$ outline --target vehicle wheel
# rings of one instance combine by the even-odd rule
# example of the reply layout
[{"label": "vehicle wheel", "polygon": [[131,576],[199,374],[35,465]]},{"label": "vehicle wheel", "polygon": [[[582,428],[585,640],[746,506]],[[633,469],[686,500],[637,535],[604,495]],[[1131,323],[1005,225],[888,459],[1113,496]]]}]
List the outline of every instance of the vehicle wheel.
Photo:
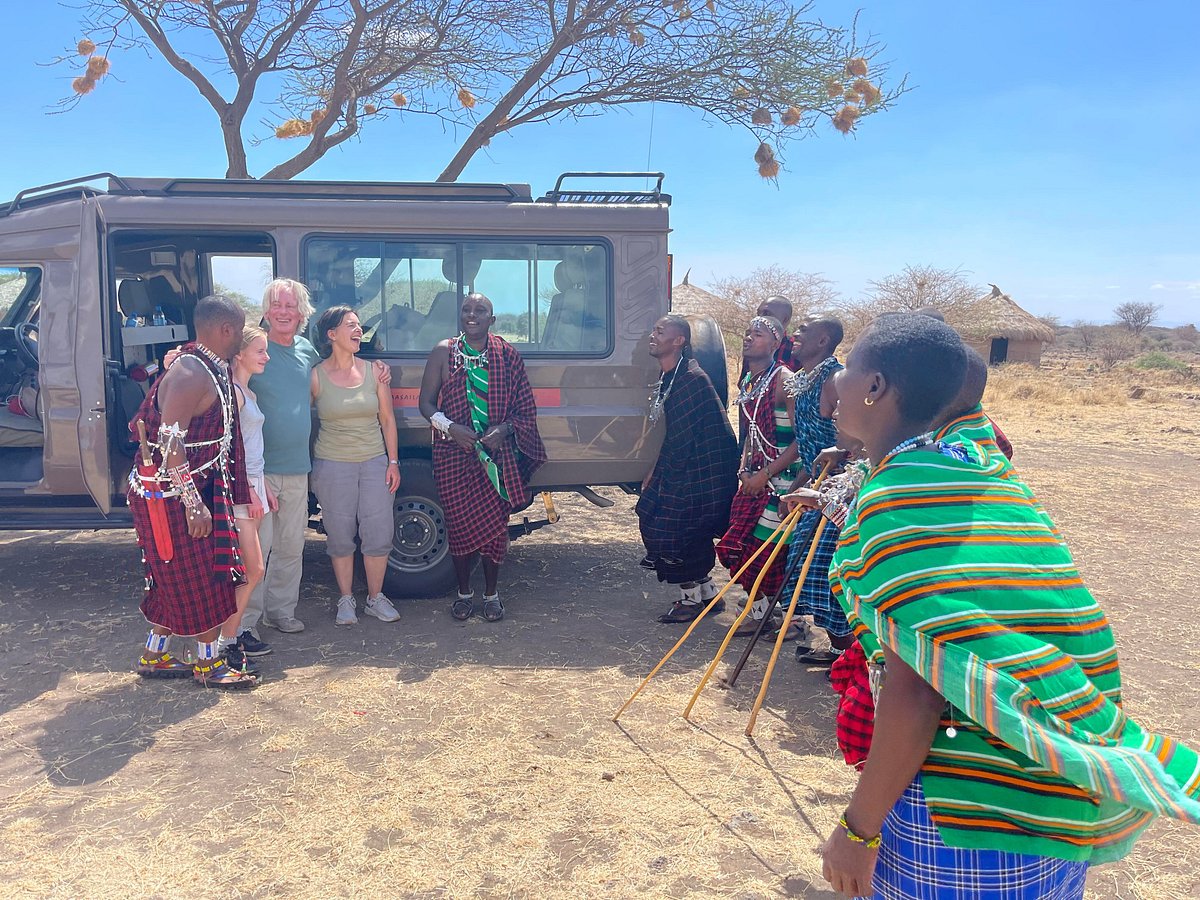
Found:
[{"label": "vehicle wheel", "polygon": [[726,348],[722,332],[713,318],[701,315],[686,315],[691,331],[691,341],[694,358],[711,380],[723,406],[728,407],[728,380]]},{"label": "vehicle wheel", "polygon": [[385,580],[385,589],[391,597],[432,597],[444,595],[456,584],[453,563],[449,550],[446,524],[430,460],[413,459],[400,461],[401,485],[394,499],[395,532]]}]

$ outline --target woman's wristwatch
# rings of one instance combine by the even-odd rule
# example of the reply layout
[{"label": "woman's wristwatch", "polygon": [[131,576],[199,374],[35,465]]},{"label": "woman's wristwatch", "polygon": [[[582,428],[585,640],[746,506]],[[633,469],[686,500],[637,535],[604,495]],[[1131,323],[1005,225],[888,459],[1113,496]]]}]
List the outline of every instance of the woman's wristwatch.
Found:
[{"label": "woman's wristwatch", "polygon": [[388,465],[394,465],[398,466],[400,460],[396,459],[389,459],[388,461]]}]

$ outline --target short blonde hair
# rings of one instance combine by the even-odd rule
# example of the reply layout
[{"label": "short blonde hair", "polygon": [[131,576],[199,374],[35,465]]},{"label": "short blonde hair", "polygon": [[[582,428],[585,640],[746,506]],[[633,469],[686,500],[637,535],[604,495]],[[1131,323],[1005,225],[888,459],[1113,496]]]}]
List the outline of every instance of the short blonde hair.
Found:
[{"label": "short blonde hair", "polygon": [[267,285],[263,295],[262,308],[264,316],[270,308],[270,304],[280,292],[289,291],[295,296],[302,321],[300,326],[301,330],[307,325],[308,320],[315,312],[308,289],[301,283],[295,280],[287,278],[276,278]]},{"label": "short blonde hair", "polygon": [[244,326],[240,351],[244,351],[252,343],[260,337],[267,338],[267,334],[265,330],[258,326],[253,324],[248,324]]}]

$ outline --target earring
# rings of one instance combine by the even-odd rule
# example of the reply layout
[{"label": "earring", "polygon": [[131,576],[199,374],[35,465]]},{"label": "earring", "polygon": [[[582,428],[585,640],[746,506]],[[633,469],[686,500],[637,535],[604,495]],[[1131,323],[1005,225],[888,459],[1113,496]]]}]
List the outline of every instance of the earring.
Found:
[{"label": "earring", "polygon": [[865,397],[863,402],[867,406],[872,406],[875,401],[869,397]]}]

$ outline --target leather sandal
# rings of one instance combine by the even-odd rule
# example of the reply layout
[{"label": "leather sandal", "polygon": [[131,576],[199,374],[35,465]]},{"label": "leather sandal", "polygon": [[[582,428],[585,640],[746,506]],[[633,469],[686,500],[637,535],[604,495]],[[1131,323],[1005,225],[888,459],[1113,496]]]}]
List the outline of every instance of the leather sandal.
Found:
[{"label": "leather sandal", "polygon": [[139,676],[150,678],[181,678],[192,674],[193,669],[191,665],[179,660],[167,653],[149,659],[145,656],[141,656],[136,664],[135,671]]},{"label": "leather sandal", "polygon": [[471,617],[474,611],[474,606],[473,602],[474,596],[473,594],[469,596],[458,596],[451,606],[451,614],[453,618],[459,621],[466,621]]},{"label": "leather sandal", "polygon": [[197,663],[193,668],[193,678],[196,683],[206,688],[228,689],[246,689],[254,687],[259,679],[254,675],[234,670],[228,665],[223,657],[219,657],[206,664]]}]

